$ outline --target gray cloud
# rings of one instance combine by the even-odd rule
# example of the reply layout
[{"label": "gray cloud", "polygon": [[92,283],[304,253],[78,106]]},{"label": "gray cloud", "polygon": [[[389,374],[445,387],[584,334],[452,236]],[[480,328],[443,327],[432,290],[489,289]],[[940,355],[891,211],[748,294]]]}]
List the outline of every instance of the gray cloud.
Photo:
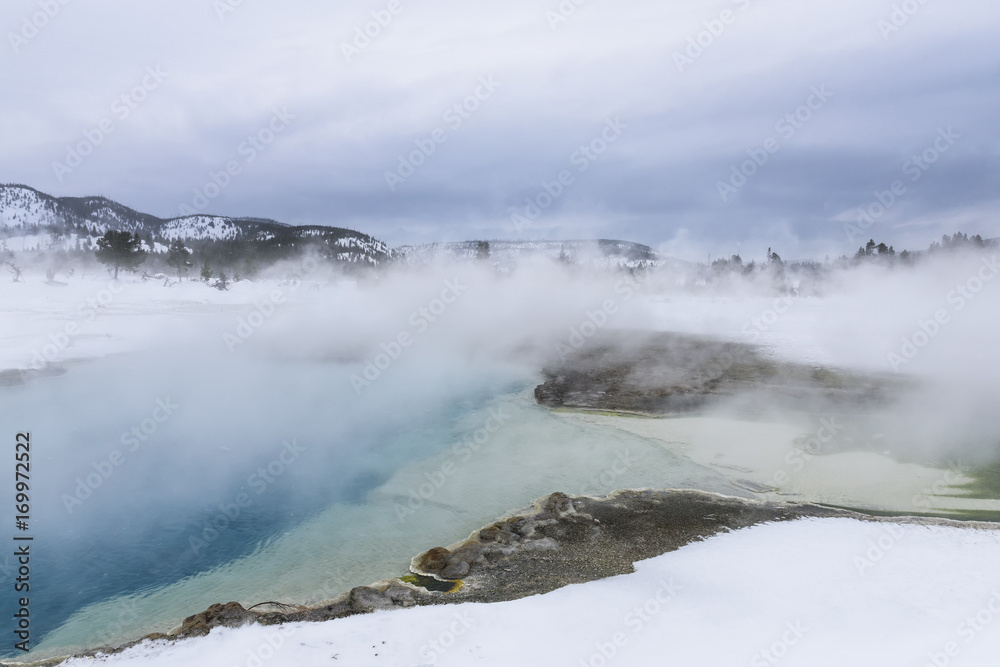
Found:
[{"label": "gray cloud", "polygon": [[[999,50],[993,32],[1000,8],[986,1],[925,5],[885,39],[878,22],[892,19],[892,1],[797,4],[791,0],[743,0],[705,4],[635,0],[612,4],[589,1],[553,29],[546,14],[559,4],[513,0],[501,6],[399,1],[401,9],[367,46],[345,56],[344,46],[388,1],[332,6],[309,0],[278,6],[246,0],[220,18],[209,0],[179,0],[168,5],[107,0],[64,4],[17,0],[0,8],[2,87],[0,118],[5,129],[0,181],[22,182],[57,195],[102,194],[160,216],[176,215],[229,159],[241,162],[241,172],[205,210],[222,214],[266,216],[292,223],[319,223],[356,227],[394,243],[517,235],[509,214],[568,168],[575,179],[521,236],[540,238],[625,237],[677,252],[744,247],[759,255],[768,244],[800,257],[853,252],[842,225],[900,176],[906,159],[931,145],[939,128],[952,127],[961,137],[870,230],[898,247],[917,247],[956,229],[996,236],[997,122]],[[835,94],[724,204],[716,185],[775,133],[775,122],[807,101],[812,87],[824,85]],[[582,174],[571,161],[575,150],[599,136],[606,119],[619,117],[629,128]],[[61,183],[51,165],[108,118],[116,127]],[[447,138],[393,193],[384,176],[439,127]],[[239,147],[268,124],[274,109],[286,109],[295,119],[250,161]],[[476,90],[480,78],[493,76],[501,85],[456,127],[444,115]],[[170,74],[121,119],[121,100],[157,65]],[[46,5],[60,8],[29,40],[23,27]],[[696,55],[679,70],[676,54]],[[704,43],[700,55],[689,39]]]}]

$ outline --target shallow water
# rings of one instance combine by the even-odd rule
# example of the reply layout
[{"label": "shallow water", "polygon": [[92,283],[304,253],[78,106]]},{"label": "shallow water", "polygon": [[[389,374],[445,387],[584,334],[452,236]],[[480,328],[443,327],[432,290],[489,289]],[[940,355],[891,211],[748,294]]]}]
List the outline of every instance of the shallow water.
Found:
[{"label": "shallow water", "polygon": [[166,631],[215,602],[317,602],[353,587],[405,572],[411,556],[434,545],[453,543],[505,513],[551,492],[602,493],[625,487],[690,487],[744,495],[714,472],[684,460],[647,439],[618,430],[564,420],[535,405],[530,392],[538,380],[533,369],[482,363],[446,368],[403,359],[358,396],[349,379],[360,368],[344,363],[294,363],[243,359],[205,360],[170,351],[110,358],[73,368],[67,375],[0,390],[4,433],[31,429],[33,442],[32,609],[33,659],[103,644],[118,644],[155,630]]}]

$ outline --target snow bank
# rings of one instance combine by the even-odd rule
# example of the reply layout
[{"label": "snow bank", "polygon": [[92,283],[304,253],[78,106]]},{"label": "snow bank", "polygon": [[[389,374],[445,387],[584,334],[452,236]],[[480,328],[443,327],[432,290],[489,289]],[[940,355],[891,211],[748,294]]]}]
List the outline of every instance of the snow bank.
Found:
[{"label": "snow bank", "polygon": [[[552,593],[501,604],[428,607],[354,617],[326,623],[216,630],[209,637],[172,644],[148,643],[100,660],[106,665],[245,665],[249,667],[313,665],[467,666],[556,665],[601,667],[615,665],[806,665],[810,667],[883,665],[995,665],[1000,645],[1000,532],[964,528],[869,523],[846,519],[808,519],[795,522],[764,525],[716,537],[637,564],[636,573],[558,590]],[[65,665],[90,665],[96,660],[71,660]]]}]

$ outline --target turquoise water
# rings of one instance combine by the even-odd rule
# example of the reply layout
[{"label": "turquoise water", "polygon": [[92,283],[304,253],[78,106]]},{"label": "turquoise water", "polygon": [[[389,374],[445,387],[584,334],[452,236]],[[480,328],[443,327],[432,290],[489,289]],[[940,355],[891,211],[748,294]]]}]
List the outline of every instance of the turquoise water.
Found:
[{"label": "turquoise water", "polygon": [[617,430],[585,427],[535,406],[530,393],[537,380],[534,369],[483,362],[448,368],[418,359],[401,359],[359,395],[349,379],[360,368],[340,362],[308,363],[242,358],[200,359],[180,350],[119,357],[73,367],[67,375],[0,390],[2,432],[32,431],[32,627],[35,659],[104,644],[118,644],[152,631],[170,631],[182,618],[217,602],[317,602],[355,586],[404,572],[411,556],[434,545],[454,543],[496,517],[550,492],[601,493],[624,487],[694,487],[734,493],[716,474],[678,459],[656,445]]}]

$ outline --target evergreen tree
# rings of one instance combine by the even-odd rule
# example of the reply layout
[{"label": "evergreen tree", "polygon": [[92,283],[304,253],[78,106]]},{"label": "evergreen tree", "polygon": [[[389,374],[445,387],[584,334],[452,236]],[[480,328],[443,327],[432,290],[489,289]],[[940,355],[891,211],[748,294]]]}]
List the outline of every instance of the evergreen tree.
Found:
[{"label": "evergreen tree", "polygon": [[147,253],[141,246],[142,240],[137,236],[125,231],[108,230],[97,242],[98,248],[95,252],[96,259],[103,264],[114,269],[114,279],[118,279],[118,273],[121,268],[134,272],[146,259]]},{"label": "evergreen tree", "polygon": [[167,263],[171,266],[176,267],[178,271],[179,280],[182,280],[184,271],[191,266],[190,258],[191,252],[185,246],[182,240],[178,238],[171,242],[167,255]]},{"label": "evergreen tree", "polygon": [[207,283],[210,281],[214,274],[214,272],[210,266],[210,265],[206,259],[201,267],[200,276],[203,281]]}]

